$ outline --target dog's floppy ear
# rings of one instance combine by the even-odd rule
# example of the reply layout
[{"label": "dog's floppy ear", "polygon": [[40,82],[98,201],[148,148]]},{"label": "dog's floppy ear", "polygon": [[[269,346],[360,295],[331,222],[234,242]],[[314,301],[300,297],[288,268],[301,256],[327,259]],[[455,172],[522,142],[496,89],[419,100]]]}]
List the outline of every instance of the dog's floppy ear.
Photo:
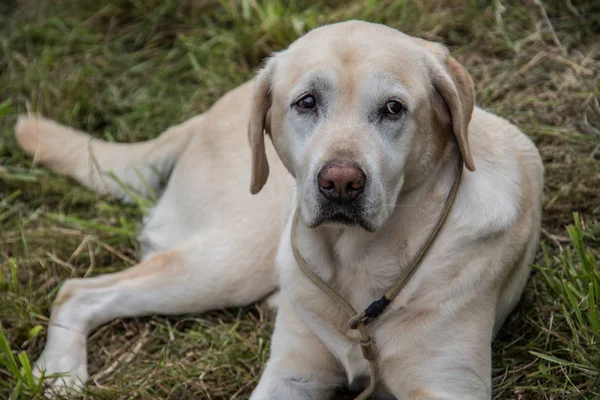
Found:
[{"label": "dog's floppy ear", "polygon": [[255,80],[255,86],[251,104],[248,137],[249,143],[251,148],[252,162],[251,183],[250,190],[252,194],[258,193],[266,183],[269,173],[269,168],[265,148],[265,133],[269,133],[270,129],[270,110],[272,102],[271,85],[275,67],[275,58],[270,58],[265,67],[260,71]]},{"label": "dog's floppy ear", "polygon": [[425,47],[435,56],[437,63],[431,70],[431,81],[436,91],[440,94],[450,113],[452,129],[457,142],[466,167],[471,171],[475,171],[475,167],[468,141],[468,128],[475,105],[475,96],[474,85],[470,76],[463,66],[450,56],[448,50],[440,44],[420,39],[416,40],[421,46]]}]

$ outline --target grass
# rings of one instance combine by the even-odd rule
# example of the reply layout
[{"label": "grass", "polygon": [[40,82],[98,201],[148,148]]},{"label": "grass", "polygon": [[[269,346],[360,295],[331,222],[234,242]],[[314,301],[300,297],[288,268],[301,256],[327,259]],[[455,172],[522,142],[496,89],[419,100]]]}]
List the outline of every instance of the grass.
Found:
[{"label": "grass", "polygon": [[[494,399],[600,399],[600,221],[600,41],[600,2],[568,0],[501,1],[315,0],[112,0],[14,0],[0,2],[0,269],[0,398],[40,398],[40,388],[31,377],[30,364],[42,350],[48,322],[48,311],[59,285],[70,277],[92,276],[120,270],[134,264],[138,254],[135,237],[150,201],[127,205],[90,193],[72,181],[33,166],[12,138],[16,114],[32,110],[110,141],[137,141],[150,138],[169,126],[206,109],[225,92],[251,77],[265,55],[284,47],[305,31],[322,24],[353,18],[385,23],[411,34],[445,42],[476,80],[477,104],[510,120],[533,138],[542,153],[546,168],[542,245],[523,299],[493,344]],[[86,397],[103,399],[138,398],[203,399],[248,398],[267,358],[272,320],[257,305],[248,308],[169,318],[157,317],[115,320],[94,332],[88,341],[91,380]]]}]

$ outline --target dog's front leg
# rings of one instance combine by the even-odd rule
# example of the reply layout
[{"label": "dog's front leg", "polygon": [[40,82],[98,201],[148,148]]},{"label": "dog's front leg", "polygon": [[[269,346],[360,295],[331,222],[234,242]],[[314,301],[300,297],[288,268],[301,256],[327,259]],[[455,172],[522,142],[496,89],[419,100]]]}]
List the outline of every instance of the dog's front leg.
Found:
[{"label": "dog's front leg", "polygon": [[261,377],[258,385],[251,396],[251,400],[323,400],[328,398],[336,387],[340,386],[343,381],[343,373],[342,368],[330,352],[321,341],[298,314],[295,308],[282,291],[271,347],[271,356]]},{"label": "dog's front leg", "polygon": [[417,400],[489,400],[491,396],[491,342],[494,319],[494,295],[486,299],[478,299],[457,312],[451,317],[446,315],[433,313],[417,321],[406,321],[400,324],[398,330],[402,332],[405,338],[404,342],[395,347],[389,346],[383,349],[385,358],[382,363],[381,368],[383,381],[392,394],[398,399]]}]

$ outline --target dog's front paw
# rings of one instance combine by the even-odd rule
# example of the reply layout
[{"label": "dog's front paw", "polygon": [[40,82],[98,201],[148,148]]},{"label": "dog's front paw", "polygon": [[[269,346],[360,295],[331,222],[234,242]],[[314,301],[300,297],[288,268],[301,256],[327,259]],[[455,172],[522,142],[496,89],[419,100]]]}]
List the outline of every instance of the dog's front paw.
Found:
[{"label": "dog's front paw", "polygon": [[63,328],[52,326],[49,331],[47,344],[43,352],[34,365],[34,374],[37,379],[44,377],[44,382],[49,386],[45,394],[49,397],[53,397],[53,395],[63,395],[69,392],[76,391],[84,386],[88,378],[87,365],[86,340],[82,333]]}]

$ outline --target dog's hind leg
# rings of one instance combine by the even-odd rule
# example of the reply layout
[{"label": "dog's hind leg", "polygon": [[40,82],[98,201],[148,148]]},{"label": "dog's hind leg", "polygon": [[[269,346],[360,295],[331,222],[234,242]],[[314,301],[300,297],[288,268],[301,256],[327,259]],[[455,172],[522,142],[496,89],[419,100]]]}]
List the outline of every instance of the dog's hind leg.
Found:
[{"label": "dog's hind leg", "polygon": [[240,240],[234,232],[220,231],[206,231],[171,249],[160,253],[124,271],[91,278],[67,280],[59,291],[52,312],[45,349],[36,363],[38,377],[43,369],[47,375],[65,373],[51,382],[55,389],[64,390],[69,387],[81,386],[88,378],[87,370],[86,339],[91,330],[115,318],[158,314],[169,315],[201,312],[214,309],[247,305],[264,298],[276,289],[277,281],[271,254],[249,254],[241,249]]}]

